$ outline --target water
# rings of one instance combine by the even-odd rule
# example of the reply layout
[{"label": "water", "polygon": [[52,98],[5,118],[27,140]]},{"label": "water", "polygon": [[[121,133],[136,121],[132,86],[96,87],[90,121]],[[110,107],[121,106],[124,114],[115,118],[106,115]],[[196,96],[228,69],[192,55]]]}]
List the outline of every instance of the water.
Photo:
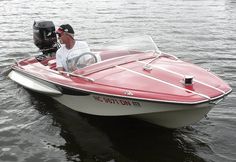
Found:
[{"label": "water", "polygon": [[[127,118],[108,118],[91,116],[77,113],[54,101],[49,98],[28,91],[6,78],[1,77],[0,82],[0,161],[35,162],[39,161],[52,162],[77,161],[91,162],[95,161],[118,162],[151,162],[164,161],[177,162],[181,161],[188,162],[196,161],[205,162],[227,162],[236,161],[236,116],[235,105],[236,93],[233,91],[227,98],[216,106],[208,115],[209,119],[204,119],[193,125],[182,129],[170,130],[158,127],[138,120]],[[182,59],[210,69],[230,84],[234,90],[236,83],[236,54],[236,2],[232,0],[157,0],[122,0],[118,1],[106,0],[72,0],[64,1],[40,0],[36,1],[24,0],[0,0],[0,27],[1,31],[0,40],[0,64],[1,70],[12,64],[14,60],[38,54],[37,49],[33,44],[32,35],[33,20],[52,20],[56,26],[65,23],[70,23],[76,31],[76,38],[85,40],[92,46],[129,34],[140,33],[151,35],[162,51],[174,54]]]}]

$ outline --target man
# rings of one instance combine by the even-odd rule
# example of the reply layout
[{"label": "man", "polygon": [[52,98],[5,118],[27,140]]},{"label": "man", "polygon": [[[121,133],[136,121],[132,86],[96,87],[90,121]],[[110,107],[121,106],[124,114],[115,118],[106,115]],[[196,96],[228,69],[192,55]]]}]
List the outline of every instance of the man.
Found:
[{"label": "man", "polygon": [[62,45],[60,49],[57,50],[56,54],[56,58],[57,70],[60,71],[69,71],[70,66],[69,68],[67,65],[67,63],[68,59],[86,52],[90,52],[90,50],[87,43],[82,41],[75,41],[74,36],[74,31],[70,24],[63,24],[58,28],[56,32],[58,35],[59,40]]}]

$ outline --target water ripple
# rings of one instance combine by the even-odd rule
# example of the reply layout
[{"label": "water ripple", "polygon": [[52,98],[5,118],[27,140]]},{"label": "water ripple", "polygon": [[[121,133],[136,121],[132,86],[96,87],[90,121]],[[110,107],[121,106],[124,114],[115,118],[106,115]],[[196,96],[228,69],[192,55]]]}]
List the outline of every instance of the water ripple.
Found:
[{"label": "water ripple", "polygon": [[[209,119],[204,119],[194,125],[180,130],[170,131],[164,130],[131,120],[125,119],[118,120],[110,119],[106,120],[81,116],[56,103],[35,94],[30,93],[3,76],[0,80],[0,139],[1,143],[0,154],[0,161],[105,161],[220,161],[235,161],[236,157],[235,150],[235,105],[236,93],[233,92],[210,112]],[[97,1],[91,0],[71,0],[67,1],[41,0],[37,1],[23,0],[1,0],[0,7],[0,23],[1,27],[0,48],[0,65],[1,71],[18,59],[38,54],[38,49],[34,46],[32,38],[32,25],[35,20],[52,20],[57,27],[63,23],[71,23],[76,31],[76,39],[86,40],[91,47],[127,34],[142,33],[151,35],[162,51],[174,54],[180,58],[211,70],[230,83],[235,90],[236,81],[235,70],[236,50],[235,46],[236,28],[236,3],[232,0],[194,0],[188,1],[180,0],[138,1],[132,0],[124,1],[101,0]]]}]

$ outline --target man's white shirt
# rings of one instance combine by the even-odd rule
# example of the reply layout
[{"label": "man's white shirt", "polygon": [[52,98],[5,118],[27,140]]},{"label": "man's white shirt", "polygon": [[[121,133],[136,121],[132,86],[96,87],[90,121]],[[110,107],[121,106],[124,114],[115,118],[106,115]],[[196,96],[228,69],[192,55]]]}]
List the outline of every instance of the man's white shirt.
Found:
[{"label": "man's white shirt", "polygon": [[78,56],[86,52],[90,52],[90,51],[89,47],[87,43],[83,41],[76,41],[74,46],[73,47],[73,48],[68,50],[64,44],[62,45],[60,49],[57,50],[56,55],[56,63],[58,69],[58,67],[62,67],[67,71],[68,71],[67,62],[67,60],[76,56]]}]

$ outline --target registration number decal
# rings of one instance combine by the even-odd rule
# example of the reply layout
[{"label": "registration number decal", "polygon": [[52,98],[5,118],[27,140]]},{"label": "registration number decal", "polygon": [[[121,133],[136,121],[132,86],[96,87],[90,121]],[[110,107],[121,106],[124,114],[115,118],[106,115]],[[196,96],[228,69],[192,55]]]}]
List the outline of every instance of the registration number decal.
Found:
[{"label": "registration number decal", "polygon": [[136,101],[132,101],[123,99],[112,98],[103,96],[94,96],[93,94],[93,98],[97,101],[102,103],[111,104],[121,105],[128,106],[132,106],[141,107],[141,103]]}]

